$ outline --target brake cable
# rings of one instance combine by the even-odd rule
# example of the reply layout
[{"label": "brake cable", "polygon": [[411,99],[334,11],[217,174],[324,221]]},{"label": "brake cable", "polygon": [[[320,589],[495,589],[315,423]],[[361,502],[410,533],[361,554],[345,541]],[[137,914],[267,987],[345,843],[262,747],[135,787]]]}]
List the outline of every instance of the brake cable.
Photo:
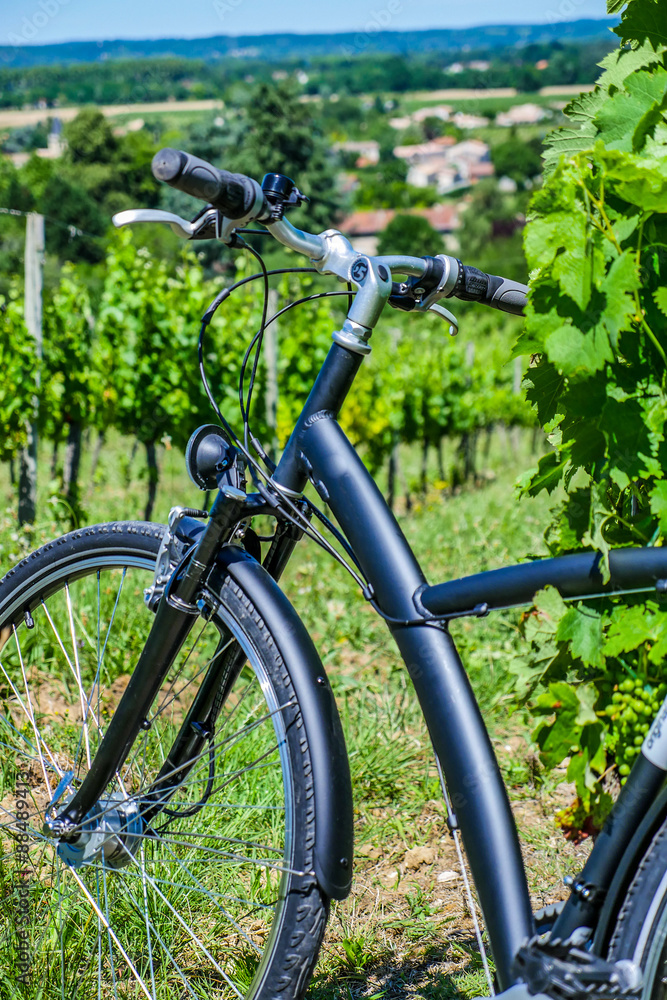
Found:
[{"label": "brake cable", "polygon": [[[198,357],[200,376],[207,397],[223,428],[245,458],[258,491],[270,504],[278,509],[283,517],[314,541],[343,566],[360,588],[365,599],[371,600],[373,591],[364,575],[359,575],[334,547],[309,521],[298,506],[282,493],[269,492],[271,485],[270,478],[250,453],[248,442],[249,437],[258,455],[272,473],[276,466],[266,454],[260,443],[248,429],[248,437],[242,442],[222,413],[211,390],[206,373],[203,346],[205,332],[219,306],[239,287],[253,280],[283,273],[319,273],[313,268],[287,268],[268,271],[264,268],[262,272],[241,279],[218,294],[203,315],[198,340]],[[311,500],[304,498],[307,506],[331,532],[354,564],[362,572],[357,558],[347,540]],[[253,343],[257,342],[267,325],[288,309],[307,301],[336,294],[350,295],[346,292],[324,292],[309,296],[290,304],[269,320],[256,333],[244,359],[246,366]],[[244,410],[244,426],[247,413],[247,406]],[[252,250],[254,256],[259,257],[256,251]]]}]

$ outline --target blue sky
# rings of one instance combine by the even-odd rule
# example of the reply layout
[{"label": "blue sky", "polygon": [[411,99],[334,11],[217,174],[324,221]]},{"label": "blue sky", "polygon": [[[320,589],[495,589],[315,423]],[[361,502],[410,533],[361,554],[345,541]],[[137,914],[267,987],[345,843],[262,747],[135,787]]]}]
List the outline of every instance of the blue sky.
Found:
[{"label": "blue sky", "polygon": [[0,44],[16,41],[17,36],[37,44],[76,40],[93,40],[117,38],[190,37],[218,34],[244,34],[280,32],[359,31],[377,30],[378,25],[393,30],[436,27],[465,27],[481,24],[558,22],[605,15],[605,0],[463,0],[333,0],[222,0],[56,0],[0,0]]}]

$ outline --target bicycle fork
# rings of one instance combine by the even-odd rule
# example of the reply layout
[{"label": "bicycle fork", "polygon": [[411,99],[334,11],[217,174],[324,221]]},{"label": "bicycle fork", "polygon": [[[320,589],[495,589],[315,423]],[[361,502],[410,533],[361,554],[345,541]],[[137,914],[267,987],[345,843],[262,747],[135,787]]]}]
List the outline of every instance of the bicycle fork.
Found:
[{"label": "bicycle fork", "polygon": [[[222,487],[211,510],[207,524],[197,544],[174,571],[159,602],[153,624],[126,689],[108,725],[100,745],[80,786],[61,811],[45,820],[43,831],[46,836],[64,842],[74,842],[81,834],[83,824],[96,823],[96,818],[109,810],[108,804],[96,813],[96,807],[108,785],[121,768],[142,728],[149,728],[148,714],[152,703],[204,606],[198,595],[220,549],[230,538],[243,513],[246,495],[242,489],[227,485]],[[177,784],[184,779],[177,763],[186,766],[203,744],[207,734],[195,732],[195,739],[184,739],[182,730],[170,755],[169,769],[172,774],[176,768]],[[203,710],[205,700],[212,705],[215,673],[212,669],[208,684],[203,684],[186,721],[194,721],[193,709]],[[54,808],[69,782],[63,779],[57,789],[52,804]],[[157,800],[163,801],[169,792],[163,780]],[[164,779],[166,772],[164,767],[159,775]],[[153,814],[159,810],[159,805],[153,805]]]}]

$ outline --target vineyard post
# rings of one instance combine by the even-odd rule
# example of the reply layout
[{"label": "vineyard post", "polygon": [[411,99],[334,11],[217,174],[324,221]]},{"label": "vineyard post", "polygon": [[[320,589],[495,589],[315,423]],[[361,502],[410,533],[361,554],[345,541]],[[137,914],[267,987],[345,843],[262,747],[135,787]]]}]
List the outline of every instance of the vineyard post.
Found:
[{"label": "vineyard post", "polygon": [[[38,366],[42,357],[42,271],[44,252],[44,217],[36,213],[29,213],[26,217],[25,269],[25,323],[29,334],[34,340]],[[18,515],[19,524],[33,523],[36,515],[37,465],[37,426],[39,402],[36,395],[33,402],[33,410],[28,425],[27,443],[20,454]],[[40,383],[39,369],[35,375],[38,388]]]}]

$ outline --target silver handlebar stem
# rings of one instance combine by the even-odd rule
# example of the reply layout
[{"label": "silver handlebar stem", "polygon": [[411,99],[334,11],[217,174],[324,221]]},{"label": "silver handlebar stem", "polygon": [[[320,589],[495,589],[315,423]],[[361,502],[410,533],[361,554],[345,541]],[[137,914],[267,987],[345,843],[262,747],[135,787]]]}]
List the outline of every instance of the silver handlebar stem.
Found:
[{"label": "silver handlebar stem", "polygon": [[302,231],[293,226],[286,218],[266,225],[266,228],[278,242],[295,251],[306,255],[314,262],[320,261],[325,255],[325,245],[321,236]]},{"label": "silver handlebar stem", "polygon": [[423,259],[409,256],[395,255],[380,256],[375,258],[378,264],[382,264],[392,272],[395,271],[400,274],[421,277],[425,272],[426,268],[426,264]]}]

